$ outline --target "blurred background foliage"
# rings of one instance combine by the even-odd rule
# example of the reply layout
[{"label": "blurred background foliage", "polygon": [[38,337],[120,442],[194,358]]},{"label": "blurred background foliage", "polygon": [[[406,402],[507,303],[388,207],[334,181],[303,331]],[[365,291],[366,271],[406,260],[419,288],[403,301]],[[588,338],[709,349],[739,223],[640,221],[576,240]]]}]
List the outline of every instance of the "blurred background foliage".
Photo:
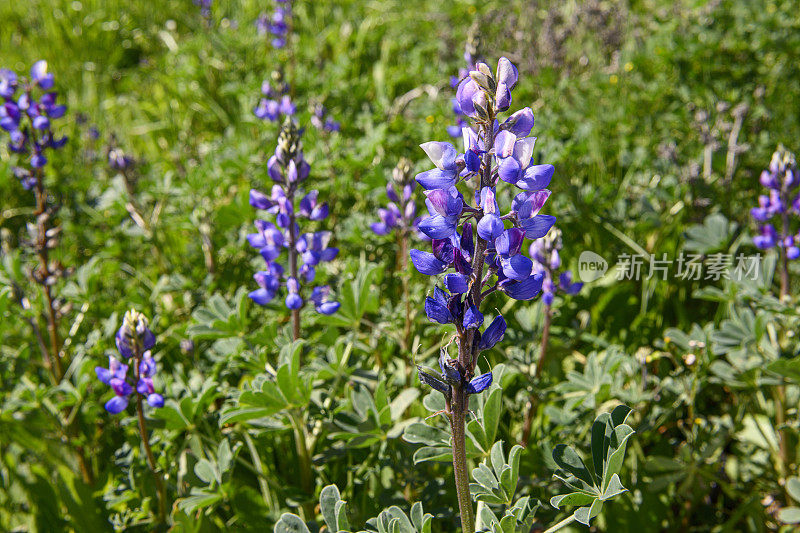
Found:
[{"label": "blurred background foliage", "polygon": [[[418,445],[440,442],[431,435],[402,437],[428,414],[412,362],[431,364],[444,337],[421,313],[430,278],[398,271],[397,243],[367,230],[385,200],[383,188],[400,156],[410,157],[419,171],[428,168],[420,142],[447,139],[446,127],[452,123],[450,78],[463,66],[462,52],[471,27],[479,27],[480,53],[491,63],[504,54],[521,68],[515,106],[530,105],[536,116],[536,160],[557,166],[547,213],[558,215],[567,266],[575,269],[580,252],[593,250],[614,265],[619,254],[754,253],[749,208],[756,204],[758,176],[778,144],[799,149],[800,23],[794,1],[480,1],[361,0],[295,2],[293,34],[288,48],[276,51],[256,30],[254,20],[273,5],[244,0],[214,1],[208,20],[190,0],[32,0],[0,3],[1,66],[25,73],[36,59],[46,59],[69,108],[59,127],[71,140],[55,157],[47,178],[64,231],[55,256],[76,272],[58,285],[58,295],[68,304],[60,325],[72,363],[66,385],[46,387],[28,321],[38,310],[34,290],[30,309],[20,310],[12,287],[30,287],[24,272],[30,253],[23,246],[33,203],[10,172],[11,154],[0,146],[0,314],[0,381],[0,530],[127,529],[147,531],[153,491],[130,418],[111,418],[102,408],[107,389],[94,381],[94,367],[105,362],[124,309],[134,305],[152,318],[167,407],[153,414],[154,446],[176,502],[171,514],[176,531],[262,530],[290,510],[314,522],[320,488],[336,482],[357,528],[385,506],[422,501],[438,532],[455,530],[448,463],[415,461]],[[779,511],[792,500],[783,485],[797,470],[797,307],[771,296],[773,257],[756,282],[669,278],[617,281],[614,269],[576,296],[557,300],[547,370],[542,380],[529,378],[542,323],[540,303],[495,301],[510,323],[505,339],[490,355],[491,363],[506,365],[497,437],[509,447],[519,440],[523,409],[532,390],[538,400],[532,445],[522,453],[518,492],[543,501],[535,524],[549,524],[560,515],[546,503],[558,490],[549,449],[562,440],[586,449],[594,416],[621,402],[631,406],[637,434],[630,442],[625,483],[631,493],[603,511],[594,527],[608,531],[760,531],[780,528]],[[244,241],[255,215],[247,200],[250,187],[267,188],[266,159],[273,150],[278,128],[253,116],[261,85],[277,69],[290,79],[301,122],[308,122],[310,105],[323,102],[343,129],[330,135],[309,127],[304,140],[314,185],[330,203],[338,258],[326,267],[343,309],[331,319],[303,312],[305,342],[292,345],[282,304],[259,308],[246,298],[259,259]],[[301,354],[303,362],[290,382],[300,395],[260,418],[236,417],[242,395]],[[77,477],[56,421],[64,407],[80,415],[79,443],[90,449],[97,480],[87,485]],[[119,147],[137,161],[133,187],[107,165],[107,147]],[[402,279],[409,275],[414,329],[403,339]],[[790,432],[791,458],[781,457],[776,442],[778,432]],[[296,432],[307,432],[310,463],[303,467]],[[139,227],[128,213],[133,202],[149,225]],[[297,480],[297,467],[313,471],[311,486]],[[774,422],[785,407],[786,422]]]}]

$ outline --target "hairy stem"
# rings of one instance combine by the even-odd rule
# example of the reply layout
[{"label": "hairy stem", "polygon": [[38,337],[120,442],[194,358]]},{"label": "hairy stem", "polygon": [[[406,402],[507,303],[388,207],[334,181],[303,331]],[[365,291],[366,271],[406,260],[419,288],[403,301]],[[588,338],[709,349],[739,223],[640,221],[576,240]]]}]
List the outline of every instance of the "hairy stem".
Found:
[{"label": "hairy stem", "polygon": [[44,188],[44,178],[42,170],[37,168],[37,173],[35,191],[36,209],[34,213],[37,221],[37,230],[35,247],[39,262],[38,273],[46,302],[46,319],[50,345],[49,349],[50,357],[46,364],[50,369],[54,384],[58,384],[63,376],[63,369],[60,354],[60,345],[58,329],[57,313],[49,279],[52,274],[50,270],[47,236],[49,216],[47,212],[47,194]]},{"label": "hairy stem", "polygon": [[[40,167],[36,171],[36,184],[34,189],[36,206],[34,213],[36,220],[36,241],[34,245],[39,261],[38,271],[34,280],[41,284],[45,298],[47,327],[49,342],[49,348],[43,351],[44,363],[50,375],[54,385],[59,385],[64,376],[62,361],[61,344],[58,331],[58,318],[56,305],[51,286],[51,277],[55,275],[50,269],[48,234],[50,217],[47,211],[47,194],[44,184],[44,173]],[[83,481],[90,485],[94,483],[94,477],[91,465],[86,456],[83,446],[76,444],[75,449],[76,456]],[[67,417],[62,430],[70,442],[78,436],[77,419]],[[41,335],[35,326],[36,336],[41,340]],[[43,350],[46,345],[42,344]],[[36,138],[34,133],[34,143]]]},{"label": "hairy stem", "polygon": [[466,461],[465,426],[465,417],[468,407],[468,397],[463,388],[459,387],[452,390],[452,401],[450,418],[452,433],[452,451],[455,482],[462,529],[463,533],[474,533],[474,519],[471,496],[469,490],[469,479]]},{"label": "hairy stem", "polygon": [[[158,498],[158,522],[163,525],[166,521],[166,492],[164,482],[156,467],[156,462],[151,447],[145,421],[142,394],[136,391],[138,424],[141,439],[145,452],[147,463],[153,475],[156,487]],[[138,384],[140,377],[140,364],[142,355],[137,346],[134,366],[136,383]]]},{"label": "hairy stem", "polygon": [[[539,355],[535,369],[534,377],[540,378],[543,371],[546,354],[549,341],[549,337],[552,315],[552,309],[550,305],[545,305],[545,318],[542,335]],[[523,426],[522,436],[520,444],[524,447],[527,447],[532,429],[532,425],[536,403],[537,396],[533,390],[529,397],[526,413]]]},{"label": "hairy stem", "polygon": [[[779,447],[780,463],[782,471],[781,475],[786,477],[791,471],[791,463],[792,459],[789,444],[790,435],[788,430],[784,427],[786,418],[785,403],[785,387],[782,385],[777,385],[773,395],[775,406],[775,416],[776,426],[780,428],[778,432],[779,440]],[[787,249],[783,246],[780,250],[782,264],[781,265],[781,280],[780,297],[782,301],[789,296],[789,279]],[[784,212],[782,215],[782,236],[788,235],[789,225],[788,213]]]}]

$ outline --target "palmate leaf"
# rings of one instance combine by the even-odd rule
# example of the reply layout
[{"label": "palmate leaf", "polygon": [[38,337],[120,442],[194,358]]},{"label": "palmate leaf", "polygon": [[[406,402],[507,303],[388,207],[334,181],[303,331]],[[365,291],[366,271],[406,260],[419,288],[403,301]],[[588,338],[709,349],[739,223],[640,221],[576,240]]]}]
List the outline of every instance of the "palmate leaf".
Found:
[{"label": "palmate leaf", "polygon": [[626,406],[620,404],[610,413],[604,413],[598,416],[592,426],[591,433],[591,448],[592,464],[589,468],[578,453],[570,447],[562,444],[557,445],[553,451],[553,459],[561,469],[554,475],[563,481],[573,491],[550,498],[552,507],[578,506],[573,515],[576,521],[588,525],[600,512],[604,502],[609,501],[627,490],[622,484],[619,475],[621,469],[628,440],[635,431],[625,423],[632,410]]},{"label": "palmate leaf", "polygon": [[715,213],[706,217],[702,224],[691,225],[686,231],[685,249],[691,251],[701,254],[726,251],[727,247],[735,233],[738,226],[735,222],[729,222],[725,216],[719,213]]},{"label": "palmate leaf", "polygon": [[482,532],[501,533],[529,533],[532,529],[536,512],[540,505],[538,500],[531,501],[530,497],[526,496],[518,499],[512,506],[506,508],[503,515],[499,518],[489,506],[483,505],[479,507],[476,518],[476,531]]},{"label": "palmate leaf", "polygon": [[513,501],[518,479],[520,455],[523,449],[521,446],[515,446],[511,449],[507,462],[503,450],[503,442],[499,441],[492,447],[489,458],[472,470],[472,476],[475,482],[470,484],[470,492],[474,500],[497,505],[504,504],[510,506]]},{"label": "palmate leaf", "polygon": [[189,326],[187,332],[190,337],[196,339],[212,339],[239,338],[242,331],[247,331],[247,310],[249,303],[246,290],[240,289],[234,297],[234,306],[230,305],[220,293],[213,294],[204,305],[197,308],[192,315],[196,323]]},{"label": "palmate leaf", "polygon": [[[424,512],[422,503],[417,502],[412,505],[409,516],[396,505],[383,510],[377,517],[367,520],[371,531],[377,531],[381,533],[431,533],[433,515]],[[346,501],[342,500],[340,492],[336,485],[328,485],[321,490],[320,497],[320,511],[328,531],[332,533],[352,532],[347,516]],[[274,527],[274,533],[310,533],[310,528],[299,516],[289,513],[284,513]]]}]

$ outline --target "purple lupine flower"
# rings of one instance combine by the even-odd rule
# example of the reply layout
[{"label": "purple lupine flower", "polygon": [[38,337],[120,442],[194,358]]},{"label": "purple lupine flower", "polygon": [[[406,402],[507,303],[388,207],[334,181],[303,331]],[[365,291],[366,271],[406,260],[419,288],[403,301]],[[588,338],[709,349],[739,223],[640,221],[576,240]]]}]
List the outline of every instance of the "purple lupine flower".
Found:
[{"label": "purple lupine flower", "polygon": [[390,201],[385,208],[378,208],[379,222],[370,223],[370,227],[376,235],[387,235],[397,230],[400,234],[404,239],[413,229],[419,237],[425,240],[430,240],[418,227],[422,217],[417,217],[417,208],[412,196],[417,184],[412,177],[412,162],[406,158],[401,158],[397,165],[393,170],[392,179],[386,186],[386,195]]},{"label": "purple lupine flower", "polygon": [[[562,234],[558,228],[553,228],[542,238],[535,241],[530,248],[530,255],[534,262],[534,269],[544,275],[542,301],[548,306],[552,305],[557,290],[569,295],[578,294],[584,283],[572,281],[572,275],[571,271],[557,272],[561,265],[560,251],[562,247]],[[540,198],[533,201],[537,203],[544,200]]]},{"label": "purple lupine flower", "polygon": [[[302,308],[307,301],[302,297],[303,282],[311,283],[316,275],[316,268],[320,263],[332,261],[338,254],[338,248],[329,246],[332,235],[330,231],[302,232],[298,220],[303,218],[316,222],[326,219],[329,213],[328,204],[319,201],[319,194],[316,189],[303,194],[299,187],[310,175],[310,167],[304,157],[302,145],[302,134],[292,118],[287,116],[281,129],[275,153],[267,162],[267,173],[274,182],[269,196],[255,189],[250,190],[249,201],[252,206],[273,216],[275,221],[255,220],[256,232],[247,235],[248,244],[259,251],[266,264],[266,269],[253,275],[259,288],[249,293],[249,297],[256,303],[263,306],[272,301],[285,283],[287,294],[284,301],[287,308],[294,311]],[[330,299],[330,290],[327,286],[313,287],[310,299],[318,313],[333,314],[340,304]],[[278,263],[284,249],[288,249],[288,269]]]},{"label": "purple lupine flower", "polygon": [[8,69],[0,69],[0,96],[3,100],[0,106],[0,127],[9,133],[8,151],[20,154],[19,166],[12,167],[14,174],[26,190],[34,189],[38,183],[38,177],[48,162],[47,151],[62,148],[66,143],[67,137],[55,138],[52,129],[53,121],[63,117],[67,107],[57,103],[57,93],[50,90],[54,85],[54,75],[48,71],[47,61],[39,60],[30,68],[30,78],[25,78]]},{"label": "purple lupine flower", "polygon": [[263,96],[254,109],[254,113],[258,118],[273,122],[282,120],[286,117],[295,115],[296,111],[296,106],[292,101],[289,95],[289,86],[282,81],[282,74],[276,71],[272,73],[273,82],[265,81],[262,82],[261,91]]},{"label": "purple lupine flower", "polygon": [[[462,128],[463,152],[459,152],[453,144],[445,142],[429,142],[421,145],[435,168],[416,175],[416,180],[425,190],[428,215],[418,226],[432,241],[432,252],[411,249],[410,256],[417,270],[426,275],[444,274],[442,282],[425,301],[425,312],[430,321],[454,326],[459,348],[459,359],[440,358],[441,376],[420,367],[420,379],[440,392],[456,397],[453,387],[466,394],[476,394],[491,385],[492,372],[474,377],[479,352],[493,347],[502,339],[506,329],[506,322],[499,314],[482,330],[485,320],[480,308],[483,299],[497,289],[514,299],[529,300],[540,294],[546,276],[523,251],[526,239],[537,243],[549,233],[556,217],[539,213],[551,193],[546,189],[554,172],[552,165],[535,164],[532,157],[535,138],[527,137],[533,126],[533,114],[529,107],[512,114],[505,121],[497,122],[497,112],[509,109],[519,74],[516,68],[507,58],[501,58],[494,75],[485,63],[477,63],[458,84],[456,103],[463,114],[471,119],[474,125]],[[519,189],[509,209],[503,209],[500,202],[511,185]],[[462,182],[474,182],[468,196],[459,189]],[[564,282],[571,292],[577,290],[570,277],[565,277]]]},{"label": "purple lupine flower", "polygon": [[193,0],[193,3],[199,7],[201,15],[206,21],[206,23],[210,23],[211,17],[211,7],[213,3],[213,0]]},{"label": "purple lupine flower", "polygon": [[107,154],[109,167],[114,170],[122,171],[123,172],[133,166],[135,162],[131,157],[125,154],[123,150],[117,147],[110,147]]},{"label": "purple lupine flower", "polygon": [[[784,250],[787,259],[792,260],[800,258],[800,234],[794,234],[791,230],[790,214],[800,215],[800,193],[797,188],[800,183],[800,175],[794,155],[780,146],[773,155],[768,168],[761,173],[759,180],[762,186],[768,189],[768,194],[758,196],[758,207],[751,208],[751,215],[754,220],[759,223],[759,234],[753,237],[753,242],[756,247],[763,250],[777,247]],[[779,220],[777,227],[770,222],[775,216]]]},{"label": "purple lupine flower", "polygon": [[163,396],[155,392],[154,384],[152,379],[156,372],[156,365],[150,350],[155,346],[155,336],[149,328],[147,320],[142,314],[132,309],[125,314],[122,325],[116,334],[115,341],[119,352],[125,360],[131,359],[135,370],[133,377],[128,375],[129,365],[123,363],[114,356],[109,356],[109,363],[108,368],[97,366],[95,370],[98,380],[111,387],[115,395],[105,403],[106,410],[112,414],[118,414],[128,407],[130,395],[136,392],[150,405],[157,408],[165,405]]},{"label": "purple lupine flower", "polygon": [[274,10],[271,15],[262,12],[258,17],[255,23],[258,35],[263,37],[268,33],[272,35],[271,43],[274,48],[278,49],[286,47],[292,14],[291,0],[276,0],[276,5]]},{"label": "purple lupine flower", "polygon": [[312,110],[312,115],[310,120],[312,125],[319,130],[327,132],[336,132],[340,131],[341,127],[340,123],[327,116],[328,112],[324,105],[320,104],[316,104]]}]

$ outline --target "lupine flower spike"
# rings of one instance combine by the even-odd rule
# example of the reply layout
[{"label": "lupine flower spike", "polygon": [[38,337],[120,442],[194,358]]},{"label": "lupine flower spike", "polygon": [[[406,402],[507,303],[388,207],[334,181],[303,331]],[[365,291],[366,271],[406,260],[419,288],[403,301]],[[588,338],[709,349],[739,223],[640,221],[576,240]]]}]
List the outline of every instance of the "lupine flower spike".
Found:
[{"label": "lupine flower spike", "polygon": [[[149,328],[147,320],[142,314],[134,310],[130,310],[125,314],[122,325],[117,332],[115,339],[120,358],[110,355],[108,368],[98,366],[95,370],[98,378],[101,382],[111,387],[115,395],[105,403],[106,410],[112,414],[118,414],[127,408],[131,394],[135,392],[140,395],[153,407],[162,407],[164,403],[163,396],[155,392],[153,381],[157,368],[151,353],[156,341],[155,336]],[[138,367],[138,371],[128,375],[129,366],[134,364],[134,369]]]},{"label": "lupine flower spike", "polygon": [[47,327],[51,344],[42,347],[42,358],[54,384],[58,384],[64,375],[58,329],[58,319],[67,309],[62,309],[54,293],[55,281],[69,273],[60,262],[51,260],[50,253],[58,244],[61,229],[53,224],[58,207],[48,202],[48,192],[45,186],[44,177],[50,154],[64,146],[67,141],[67,137],[56,137],[53,128],[54,123],[65,115],[66,107],[57,103],[58,95],[54,89],[55,77],[48,70],[47,61],[39,60],[33,64],[28,78],[7,69],[0,69],[0,128],[8,133],[8,150],[17,156],[11,170],[23,188],[33,192],[35,199],[35,222],[28,225],[30,230],[29,243],[39,261],[38,267],[31,270],[32,281],[41,287],[47,306]]},{"label": "lupine flower spike", "polygon": [[[379,208],[378,213],[380,220],[369,225],[372,230],[376,235],[387,235],[395,231],[405,234],[411,229],[417,230],[421,217],[416,217],[417,209],[416,204],[413,199],[413,195],[416,184],[411,175],[412,163],[406,158],[402,158],[392,172],[392,179],[386,186],[386,195],[390,201],[385,208]],[[418,232],[421,238],[429,240],[423,232]]]},{"label": "lupine flower spike", "polygon": [[[501,122],[497,120],[498,113],[508,110],[518,78],[517,68],[507,59],[501,57],[494,74],[485,63],[478,63],[458,85],[456,100],[461,111],[474,125],[462,128],[463,152],[448,142],[428,142],[421,145],[435,167],[417,175],[416,180],[424,190],[429,215],[419,223],[419,229],[432,240],[432,252],[412,249],[409,256],[419,272],[432,276],[443,275],[441,283],[425,301],[425,312],[430,321],[453,326],[458,350],[458,358],[449,358],[444,350],[439,360],[440,374],[419,368],[420,380],[444,395],[450,416],[453,439],[453,459],[463,532],[474,532],[474,521],[467,474],[464,427],[469,395],[480,393],[492,384],[492,372],[475,375],[479,352],[491,348],[502,339],[506,329],[505,319],[498,314],[486,328],[481,308],[484,298],[495,291],[501,291],[513,299],[530,300],[540,293],[545,275],[533,268],[533,261],[523,253],[523,241],[540,239],[546,235],[555,222],[555,217],[539,213],[551,193],[546,189],[554,172],[553,165],[535,163],[532,158],[535,137],[528,137],[534,124],[531,108],[523,108]],[[519,190],[505,213],[500,204],[504,189],[514,186]],[[471,183],[467,197],[459,188],[462,182]]]},{"label": "lupine flower spike", "polygon": [[[99,367],[95,369],[98,379],[112,388],[114,395],[104,406],[110,414],[118,414],[127,408],[131,395],[135,394],[136,408],[139,432],[149,468],[153,474],[158,495],[158,523],[165,523],[167,506],[165,485],[161,476],[157,469],[146,426],[143,404],[145,400],[150,406],[158,408],[164,406],[164,397],[156,392],[152,379],[156,372],[156,365],[151,353],[156,343],[155,335],[150,329],[147,319],[143,314],[131,308],[124,316],[122,325],[117,332],[115,338],[116,347],[122,359],[118,359],[113,356],[109,356],[109,368]],[[133,376],[127,373],[132,364]]]},{"label": "lupine flower spike", "polygon": [[[267,162],[267,172],[274,183],[269,195],[255,189],[250,190],[250,203],[254,208],[265,211],[274,217],[274,223],[266,220],[258,220],[254,223],[258,232],[247,235],[248,243],[259,251],[265,262],[265,269],[256,273],[254,278],[259,288],[249,293],[249,297],[259,305],[265,305],[274,299],[283,284],[286,288],[285,306],[292,312],[294,338],[299,338],[299,311],[305,304],[302,294],[302,284],[314,282],[317,265],[333,260],[338,253],[338,249],[328,246],[331,236],[331,231],[302,232],[297,220],[304,218],[310,221],[321,221],[327,218],[329,210],[327,204],[319,201],[319,193],[315,189],[303,194],[299,188],[310,174],[310,167],[303,154],[302,133],[291,117],[286,117],[280,132],[275,153]],[[322,314],[331,314],[337,311],[340,304],[330,299],[328,286],[319,286],[312,289],[311,298],[316,311]],[[277,262],[285,247],[287,251],[287,269]]]},{"label": "lupine flower spike", "polygon": [[[759,225],[759,234],[752,239],[757,248],[763,250],[778,248],[781,253],[781,297],[787,295],[789,287],[788,261],[800,258],[800,233],[793,232],[790,215],[800,215],[800,193],[797,188],[800,183],[800,175],[794,155],[780,146],[773,155],[768,168],[761,173],[759,182],[768,190],[768,194],[760,195],[758,199],[759,206],[751,209],[751,216]],[[777,217],[777,226],[770,221]]]}]

